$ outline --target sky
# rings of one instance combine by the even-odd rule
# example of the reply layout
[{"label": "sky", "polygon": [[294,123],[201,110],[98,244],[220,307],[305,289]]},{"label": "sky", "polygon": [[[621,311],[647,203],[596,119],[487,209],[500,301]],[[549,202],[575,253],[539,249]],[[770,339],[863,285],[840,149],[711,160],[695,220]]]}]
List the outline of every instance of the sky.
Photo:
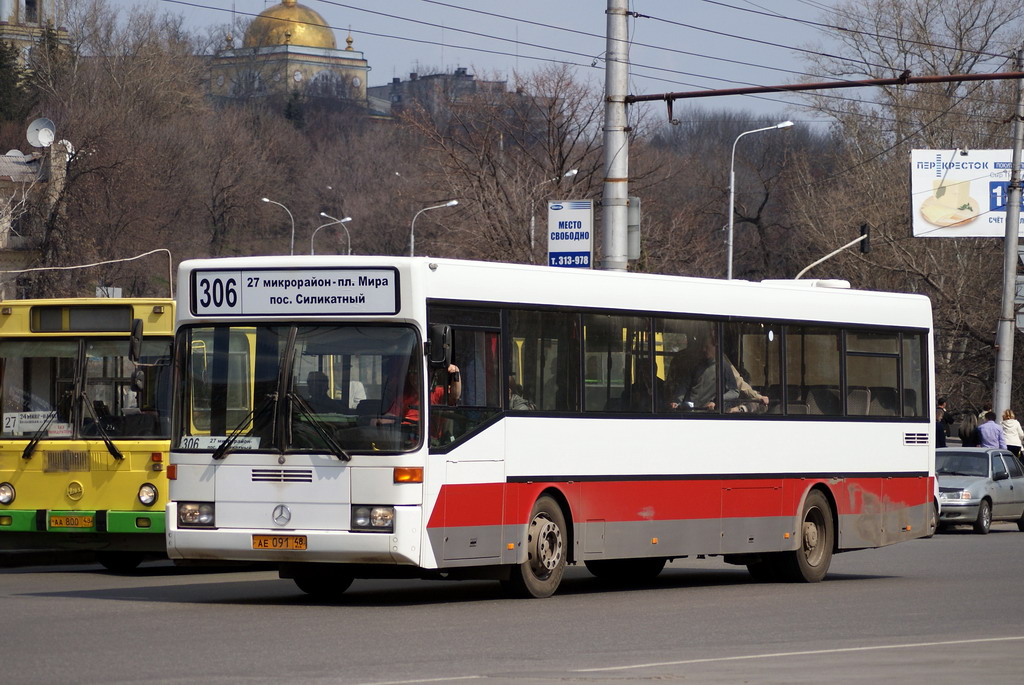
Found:
[{"label": "sky", "polygon": [[[579,74],[602,85],[607,0],[300,0],[300,4],[317,11],[334,30],[339,48],[351,31],[354,49],[362,51],[371,68],[368,86],[383,85],[395,77],[406,79],[411,72],[427,73],[464,67],[484,78],[508,78],[515,72],[530,72],[554,60],[574,64]],[[821,80],[801,73],[807,63],[798,49],[827,45],[828,35],[802,21],[821,21],[823,10],[835,0],[630,0],[630,10],[645,16],[631,19],[631,94],[649,94]],[[249,19],[280,0],[124,0],[186,17],[188,27],[198,30],[230,24],[233,16]],[[690,101],[702,107],[797,119],[801,111],[786,108],[792,95],[706,97]]]}]

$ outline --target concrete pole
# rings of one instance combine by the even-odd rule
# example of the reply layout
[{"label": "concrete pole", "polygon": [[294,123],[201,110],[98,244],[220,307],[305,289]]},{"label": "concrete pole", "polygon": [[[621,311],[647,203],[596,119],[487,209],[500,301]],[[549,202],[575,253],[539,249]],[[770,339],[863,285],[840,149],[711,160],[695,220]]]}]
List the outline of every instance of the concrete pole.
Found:
[{"label": "concrete pole", "polygon": [[[997,422],[1001,420],[1003,411],[1010,407],[1015,327],[1015,289],[1017,269],[1019,224],[1021,195],[1021,175],[1020,170],[1024,132],[1024,80],[1017,79],[1017,104],[1016,115],[1013,120],[1013,148],[1011,174],[1007,196],[1004,250],[1004,277],[1001,312],[997,330],[995,382],[993,398],[993,405]],[[1020,73],[1024,60],[1021,50],[1017,50],[1013,69]]]},{"label": "concrete pole", "polygon": [[602,249],[601,270],[627,271],[628,181],[628,125],[625,99],[628,94],[628,0],[608,0],[607,9],[605,106],[604,137],[604,177],[602,207]]}]

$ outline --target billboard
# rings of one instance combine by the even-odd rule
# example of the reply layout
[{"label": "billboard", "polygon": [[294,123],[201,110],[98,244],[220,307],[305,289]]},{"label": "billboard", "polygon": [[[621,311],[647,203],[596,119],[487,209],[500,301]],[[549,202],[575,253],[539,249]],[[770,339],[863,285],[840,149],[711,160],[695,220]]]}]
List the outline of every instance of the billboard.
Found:
[{"label": "billboard", "polygon": [[[1012,150],[913,150],[911,164],[911,199],[913,236],[918,237],[1005,237],[1005,222],[1006,202],[1012,164]],[[1024,232],[1018,227],[1018,235],[1024,238]]]},{"label": "billboard", "polygon": [[591,268],[593,251],[593,200],[575,201],[548,201],[548,265],[569,268]]}]

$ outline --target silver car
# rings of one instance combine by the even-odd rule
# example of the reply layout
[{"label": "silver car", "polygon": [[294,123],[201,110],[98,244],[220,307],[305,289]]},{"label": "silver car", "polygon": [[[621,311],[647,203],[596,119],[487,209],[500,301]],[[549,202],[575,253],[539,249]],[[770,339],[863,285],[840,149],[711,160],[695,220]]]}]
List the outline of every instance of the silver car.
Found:
[{"label": "silver car", "polygon": [[941,448],[936,450],[936,470],[941,508],[939,522],[940,527],[959,524],[971,524],[978,534],[988,534],[993,520],[1014,520],[1020,530],[1024,532],[1024,469],[1018,459],[1008,450],[985,448]]}]

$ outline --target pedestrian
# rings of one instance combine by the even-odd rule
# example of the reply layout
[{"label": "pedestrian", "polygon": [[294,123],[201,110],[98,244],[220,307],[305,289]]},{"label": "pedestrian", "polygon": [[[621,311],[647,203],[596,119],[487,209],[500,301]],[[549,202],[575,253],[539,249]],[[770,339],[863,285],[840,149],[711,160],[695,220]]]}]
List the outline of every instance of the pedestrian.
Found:
[{"label": "pedestrian", "polygon": [[980,443],[980,439],[977,416],[972,411],[968,411],[963,415],[958,432],[963,447],[977,447]]},{"label": "pedestrian", "polygon": [[1020,456],[1021,450],[1024,443],[1024,430],[1019,422],[1015,418],[1014,412],[1008,408],[1003,412],[1003,416],[1001,424],[1003,429],[1007,448],[1016,456]]},{"label": "pedestrian", "polygon": [[986,420],[986,416],[988,413],[993,411],[993,406],[991,402],[985,402],[983,405],[983,409],[979,412],[977,417],[979,425],[984,423]]},{"label": "pedestrian", "polygon": [[978,426],[978,432],[980,436],[980,441],[979,446],[989,448],[995,448],[1006,449],[1007,445],[1004,433],[1002,427],[995,422],[996,416],[994,412],[990,411],[985,414],[985,422]]},{"label": "pedestrian", "polygon": [[945,448],[947,445],[946,440],[945,425],[943,419],[944,415],[944,411],[940,406],[936,411],[936,448]]}]

